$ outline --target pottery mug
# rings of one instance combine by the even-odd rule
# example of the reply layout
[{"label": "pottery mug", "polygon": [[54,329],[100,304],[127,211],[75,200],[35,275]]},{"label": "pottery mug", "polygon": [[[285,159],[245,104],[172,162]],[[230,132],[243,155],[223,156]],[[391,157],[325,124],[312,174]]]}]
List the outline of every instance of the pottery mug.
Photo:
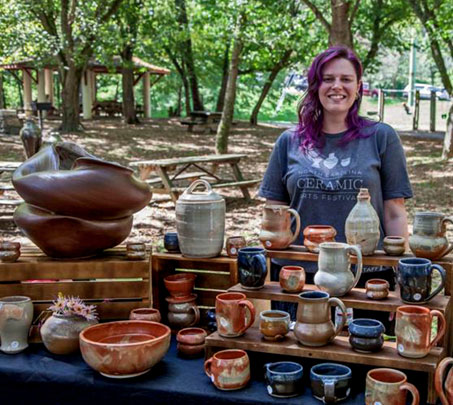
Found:
[{"label": "pottery mug", "polygon": [[303,372],[303,367],[298,363],[286,361],[279,362],[265,364],[265,378],[267,390],[270,395],[279,398],[287,398],[296,396],[301,393]]},{"label": "pottery mug", "polygon": [[405,405],[406,401],[407,391],[410,391],[413,399],[411,405],[419,405],[419,394],[417,388],[413,385],[407,382],[407,377],[403,372],[388,368],[371,369],[367,374],[366,381],[365,404],[368,405],[375,405],[379,404],[386,405]]},{"label": "pottery mug", "polygon": [[[439,293],[444,288],[446,276],[446,273],[442,266],[436,264],[432,264],[430,260],[423,258],[407,258],[399,260],[397,277],[400,288],[401,300],[406,303],[424,303],[429,301]],[[438,271],[441,277],[441,282],[437,288],[431,293],[432,273],[435,268]]]},{"label": "pottery mug", "polygon": [[266,250],[259,247],[248,247],[246,248],[239,249],[238,254],[238,275],[239,281],[243,288],[248,289],[261,289],[264,285],[268,270],[267,271]]},{"label": "pottery mug", "polygon": [[[421,358],[426,356],[429,352],[440,340],[444,336],[446,328],[446,321],[444,316],[439,310],[431,310],[425,307],[419,306],[399,306],[396,312],[396,320],[395,331],[398,354],[404,357],[415,358]],[[434,339],[431,342],[431,333],[432,321],[435,316],[438,318],[437,333]]]},{"label": "pottery mug", "polygon": [[225,243],[225,247],[227,255],[230,257],[237,257],[239,249],[246,247],[247,244],[245,238],[241,236],[231,236],[233,237],[228,237]]},{"label": "pottery mug", "polygon": [[164,246],[167,251],[171,253],[180,253],[179,243],[178,236],[177,232],[166,232],[164,235]]},{"label": "pottery mug", "polygon": [[241,293],[221,293],[216,296],[216,317],[218,332],[221,336],[228,337],[235,337],[240,336],[245,333],[246,330],[253,325],[255,318],[255,309],[252,303],[246,299],[245,295]]},{"label": "pottery mug", "polygon": [[322,363],[312,367],[310,371],[310,379],[313,396],[327,404],[332,404],[340,401],[348,397],[351,389],[350,386],[352,378],[352,373],[350,368],[341,364],[329,363]]},{"label": "pottery mug", "polygon": [[[449,357],[445,357],[439,364],[436,370],[435,375],[435,387],[436,391],[440,398],[442,405],[449,405],[453,404],[453,369],[450,367],[453,363],[453,358]],[[445,373],[447,375],[444,382]]]},{"label": "pottery mug", "polygon": [[240,389],[246,386],[250,379],[250,363],[248,355],[245,351],[237,349],[230,349],[217,352],[204,363],[205,374],[212,379],[211,380],[216,387],[221,390],[233,390]]}]

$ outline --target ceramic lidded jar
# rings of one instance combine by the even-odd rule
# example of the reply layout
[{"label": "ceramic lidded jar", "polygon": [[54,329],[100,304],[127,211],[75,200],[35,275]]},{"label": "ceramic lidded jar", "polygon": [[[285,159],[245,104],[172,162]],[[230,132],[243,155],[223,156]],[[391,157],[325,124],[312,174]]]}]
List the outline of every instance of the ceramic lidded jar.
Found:
[{"label": "ceramic lidded jar", "polygon": [[[285,249],[298,238],[300,227],[300,217],[297,211],[285,205],[265,205],[263,209],[263,217],[259,239],[266,249]],[[296,222],[296,227],[294,233],[291,230],[291,216],[293,216]]]},{"label": "ceramic lidded jar", "polygon": [[429,212],[416,212],[414,218],[413,235],[409,237],[409,246],[415,256],[434,260],[439,259],[453,250],[453,244],[448,241],[446,237],[446,222],[453,223],[453,217],[446,217],[443,213]]},{"label": "ceramic lidded jar", "polygon": [[[223,249],[225,222],[225,202],[223,198],[212,190],[210,184],[202,178],[195,181],[185,190],[176,203],[176,225],[180,249],[183,256],[197,258],[209,258],[218,256]],[[203,192],[195,192],[196,186],[203,185],[206,190]]]},{"label": "ceramic lidded jar", "polygon": [[359,245],[361,249],[362,255],[368,256],[373,254],[379,242],[380,234],[380,222],[377,214],[370,201],[371,197],[367,188],[361,188],[357,198],[357,202],[347,217],[345,225],[345,233],[348,244],[355,245]]}]

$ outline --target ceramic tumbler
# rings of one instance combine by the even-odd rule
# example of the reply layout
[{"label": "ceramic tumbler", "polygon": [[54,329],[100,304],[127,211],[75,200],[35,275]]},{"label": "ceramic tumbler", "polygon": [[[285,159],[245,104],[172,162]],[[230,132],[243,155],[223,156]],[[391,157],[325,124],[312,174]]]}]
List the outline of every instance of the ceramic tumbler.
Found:
[{"label": "ceramic tumbler", "polygon": [[[404,357],[415,358],[421,358],[426,356],[429,352],[440,340],[444,336],[446,328],[446,321],[444,316],[439,310],[431,310],[425,307],[419,306],[411,306],[407,305],[398,307],[396,313],[396,321],[395,330],[398,354]],[[434,339],[431,341],[431,334],[432,322],[434,317],[438,317],[437,333]]]},{"label": "ceramic tumbler", "polygon": [[306,277],[304,268],[299,266],[283,266],[279,273],[279,281],[281,288],[285,291],[290,293],[294,293],[301,292],[305,285],[305,281]]},{"label": "ceramic tumbler", "polygon": [[341,364],[329,363],[322,363],[312,367],[310,371],[310,379],[313,396],[327,404],[332,404],[345,399],[349,396],[351,388],[352,373],[350,368]]},{"label": "ceramic tumbler", "polygon": [[279,398],[287,398],[296,396],[300,394],[302,390],[303,367],[298,363],[286,361],[279,362],[265,364],[265,380],[268,393],[272,396]]},{"label": "ceramic tumbler", "polygon": [[241,293],[223,293],[216,296],[216,317],[218,332],[221,336],[228,337],[235,337],[243,335],[248,328],[253,325],[255,318],[255,309],[252,303],[246,299],[245,295]]},{"label": "ceramic tumbler", "polygon": [[[403,302],[411,304],[411,303],[418,304],[428,302],[433,298],[444,288],[446,277],[446,273],[442,266],[436,264],[432,264],[430,260],[422,258],[404,258],[406,259],[399,259],[397,279],[400,287],[401,298]],[[434,268],[438,271],[441,277],[441,282],[437,288],[431,293],[432,275]]]},{"label": "ceramic tumbler", "polygon": [[237,257],[239,249],[245,248],[247,244],[245,238],[241,236],[231,236],[233,237],[228,237],[225,244],[225,248],[226,252],[229,257]]},{"label": "ceramic tumbler", "polygon": [[0,298],[0,335],[1,343],[0,350],[5,353],[12,354],[18,353],[24,350],[28,347],[28,334],[33,318],[33,305],[31,300],[29,297],[21,296],[11,296]]},{"label": "ceramic tumbler", "polygon": [[267,269],[266,253],[265,249],[258,247],[248,247],[246,248],[239,249],[238,254],[238,275],[239,281],[243,288],[250,289],[261,289],[264,285],[268,270]]},{"label": "ceramic tumbler", "polygon": [[366,381],[365,404],[370,405],[382,404],[383,405],[406,405],[407,390],[412,393],[412,400],[411,405],[419,405],[419,394],[417,388],[413,385],[407,382],[407,377],[403,372],[388,368],[371,369],[367,374]]},{"label": "ceramic tumbler", "polygon": [[245,351],[237,349],[230,349],[217,352],[205,362],[204,367],[206,375],[208,376],[216,387],[221,390],[235,390],[240,389],[246,386],[250,379],[250,363],[248,355]]}]

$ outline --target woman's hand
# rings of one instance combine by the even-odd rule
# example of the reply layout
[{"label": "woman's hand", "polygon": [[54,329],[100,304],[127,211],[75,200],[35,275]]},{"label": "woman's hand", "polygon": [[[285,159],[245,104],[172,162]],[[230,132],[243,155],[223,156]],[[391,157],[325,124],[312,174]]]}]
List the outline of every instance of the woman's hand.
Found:
[{"label": "woman's hand", "polygon": [[406,245],[407,247],[408,235],[407,213],[406,211],[404,198],[397,198],[397,199],[384,200],[384,222],[383,226],[386,235],[391,236],[403,236],[406,240]]}]

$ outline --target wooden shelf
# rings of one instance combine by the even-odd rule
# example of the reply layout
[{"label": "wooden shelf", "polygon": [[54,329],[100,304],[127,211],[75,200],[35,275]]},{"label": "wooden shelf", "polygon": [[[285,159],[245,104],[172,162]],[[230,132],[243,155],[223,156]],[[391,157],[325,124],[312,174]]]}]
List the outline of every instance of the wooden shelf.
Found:
[{"label": "wooden shelf", "polygon": [[216,332],[210,335],[206,339],[206,346],[211,351],[216,348],[235,349],[235,348],[257,352],[277,354],[309,358],[358,364],[366,364],[371,366],[386,367],[394,367],[400,369],[428,372],[434,372],[440,360],[445,356],[444,349],[439,347],[433,348],[427,356],[421,359],[412,359],[403,357],[397,354],[396,345],[394,342],[385,342],[383,348],[380,352],[368,354],[364,353],[358,353],[352,350],[347,337],[338,336],[328,345],[320,347],[309,347],[300,345],[291,331],[282,342],[271,342],[264,340],[258,328],[249,328],[243,336],[234,338],[228,338],[222,337]]},{"label": "wooden shelf", "polygon": [[[399,291],[390,291],[389,296],[383,300],[371,300],[366,297],[366,290],[361,288],[355,288],[346,295],[340,298],[347,307],[354,308],[378,311],[394,312],[400,305],[407,305],[401,301]],[[300,301],[298,297],[299,293],[289,293],[283,292],[278,282],[267,282],[262,289],[256,290],[245,289],[239,283],[228,289],[229,292],[239,292],[245,294],[248,298],[263,299],[278,301],[293,302],[297,303]],[[450,296],[438,295],[428,303],[422,305],[432,309],[436,309],[445,312],[449,309],[450,301]],[[317,285],[306,284],[303,291],[312,290],[318,290]]]}]

